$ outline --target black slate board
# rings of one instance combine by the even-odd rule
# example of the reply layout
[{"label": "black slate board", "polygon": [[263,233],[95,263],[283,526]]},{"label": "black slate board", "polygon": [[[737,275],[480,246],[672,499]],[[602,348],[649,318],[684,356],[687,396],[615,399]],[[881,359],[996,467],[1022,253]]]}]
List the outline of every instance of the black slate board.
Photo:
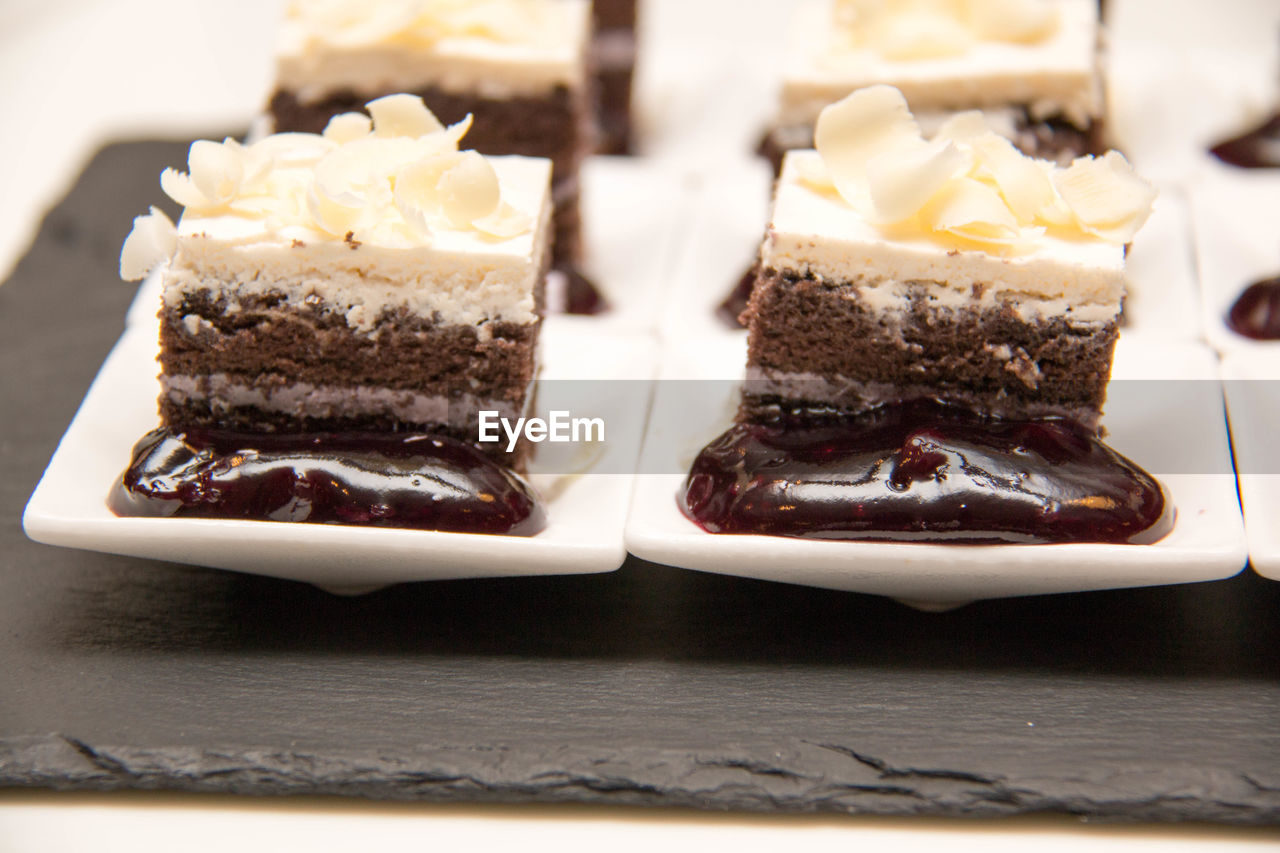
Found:
[{"label": "black slate board", "polygon": [[921,614],[881,599],[683,572],[632,560],[613,576],[420,583],[349,601],[294,583],[39,546],[24,539],[20,511],[96,370],[120,331],[131,289],[115,280],[117,252],[132,217],[157,200],[157,173],[184,160],[184,144],[143,142],[106,147],[44,224],[34,246],[0,294],[0,650],[0,785],[92,789],[150,788],[261,794],[326,793],[405,799],[627,803],[726,809],[968,815],[1061,812],[1107,818],[1280,824],[1280,586],[1249,574],[1212,584],[979,603],[946,615]]}]

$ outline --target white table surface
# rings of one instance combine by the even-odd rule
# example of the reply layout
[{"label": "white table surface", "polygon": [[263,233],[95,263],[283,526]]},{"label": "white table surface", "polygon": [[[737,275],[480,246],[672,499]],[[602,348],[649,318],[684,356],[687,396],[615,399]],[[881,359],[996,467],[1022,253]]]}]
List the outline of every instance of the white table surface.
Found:
[{"label": "white table surface", "polygon": [[[899,820],[829,816],[771,817],[583,807],[479,807],[384,804],[332,799],[259,799],[150,793],[97,795],[0,790],[0,851],[132,851],[380,850],[498,848],[530,850],[602,847],[622,851],[717,845],[739,851],[884,849],[913,853],[944,845],[952,853],[1091,849],[1124,853],[1280,849],[1280,831],[1213,826],[1124,826],[1091,824],[1064,816],[997,821]],[[278,0],[0,0],[0,162],[4,163],[5,191],[0,194],[0,279],[4,279],[33,236],[44,213],[65,191],[99,145],[111,139],[219,131],[245,126],[267,98]],[[1127,79],[1169,82],[1147,116],[1129,115],[1115,125],[1139,166],[1170,182],[1190,181],[1197,167],[1194,145],[1263,114],[1276,94],[1280,7],[1274,0],[1113,0],[1115,71]],[[690,174],[720,158],[726,147],[744,147],[769,109],[776,54],[760,48],[792,0],[648,0],[648,64],[642,71],[643,110],[652,157]],[[690,87],[682,63],[688,63],[701,87]]]}]

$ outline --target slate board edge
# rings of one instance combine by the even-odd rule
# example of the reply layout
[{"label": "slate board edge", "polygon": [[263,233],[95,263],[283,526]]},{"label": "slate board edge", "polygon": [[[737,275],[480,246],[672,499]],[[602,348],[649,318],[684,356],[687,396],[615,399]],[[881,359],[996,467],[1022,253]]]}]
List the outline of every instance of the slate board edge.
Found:
[{"label": "slate board edge", "polygon": [[[693,808],[698,810],[988,818],[1036,814],[1064,814],[1111,822],[1209,822],[1242,825],[1280,825],[1280,792],[1240,772],[1206,768],[1191,772],[1145,771],[1137,767],[1110,779],[1111,798],[1097,798],[1097,780],[1083,780],[1074,795],[1058,780],[988,778],[969,772],[897,767],[842,745],[798,742],[770,756],[755,752],[732,755],[649,749],[587,751],[573,747],[552,747],[541,753],[504,747],[423,748],[411,756],[356,753],[340,756],[269,750],[144,749],[90,745],[73,737],[49,735],[0,740],[0,787],[85,791],[161,790],[258,796],[331,795],[379,800],[490,803],[562,803]],[[848,757],[851,773],[836,778],[793,767],[787,752],[828,750]]]}]

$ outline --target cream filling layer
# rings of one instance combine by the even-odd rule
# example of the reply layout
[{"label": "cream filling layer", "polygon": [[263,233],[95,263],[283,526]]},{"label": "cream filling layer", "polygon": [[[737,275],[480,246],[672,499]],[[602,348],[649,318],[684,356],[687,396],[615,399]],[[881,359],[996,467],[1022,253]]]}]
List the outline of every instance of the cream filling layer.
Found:
[{"label": "cream filling layer", "polygon": [[453,428],[466,428],[477,423],[479,411],[496,411],[506,418],[520,417],[522,410],[506,401],[484,399],[469,395],[454,398],[408,391],[367,386],[322,386],[301,382],[269,389],[255,387],[221,373],[204,376],[177,375],[161,377],[162,391],[169,399],[177,403],[216,401],[223,407],[247,407],[299,417],[323,419],[372,416],[387,416],[406,423],[425,424],[444,424]]},{"label": "cream filling layer", "polygon": [[[949,388],[942,392],[937,386],[923,384],[907,386],[892,383],[863,381],[839,375],[825,376],[806,372],[777,370],[748,366],[744,393],[750,397],[772,397],[826,404],[860,411],[910,400],[940,396],[953,401],[972,404],[974,408],[997,417],[1019,417],[1034,418],[1066,415],[1089,427],[1096,427],[1100,419],[1099,411],[1087,406],[1069,406],[1031,399],[1018,399],[964,391],[963,387]],[[1011,366],[1011,372],[1017,376],[1017,366]]]}]

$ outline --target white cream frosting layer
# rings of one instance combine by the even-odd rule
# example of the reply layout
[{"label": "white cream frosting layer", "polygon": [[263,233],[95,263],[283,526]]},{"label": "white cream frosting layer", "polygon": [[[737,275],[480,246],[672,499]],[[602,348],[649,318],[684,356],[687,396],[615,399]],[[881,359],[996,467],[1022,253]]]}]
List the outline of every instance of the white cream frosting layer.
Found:
[{"label": "white cream frosting layer", "polygon": [[528,323],[536,319],[535,294],[550,241],[550,161],[510,156],[488,158],[500,178],[504,198],[522,210],[536,211],[534,226],[518,236],[499,241],[474,230],[434,230],[426,244],[382,245],[371,242],[344,242],[302,226],[271,228],[265,221],[226,215],[185,215],[179,224],[177,250],[163,276],[165,304],[179,306],[184,293],[202,289],[233,296],[284,293],[294,304],[319,297],[328,309],[343,314],[353,330],[370,333],[382,312],[399,308],[442,323],[475,325],[493,321]]},{"label": "white cream frosting layer", "polygon": [[468,93],[491,98],[543,95],[560,85],[577,90],[585,85],[590,32],[590,0],[376,0],[312,0],[292,5],[283,25],[277,52],[276,88],[293,92],[303,103],[317,101],[336,91],[349,90],[367,96],[437,87],[453,93]]},{"label": "white cream frosting layer", "polygon": [[1042,40],[1030,42],[977,41],[956,54],[908,59],[891,59],[869,46],[849,46],[832,27],[831,0],[817,0],[797,10],[788,44],[778,124],[782,126],[811,124],[823,108],[859,88],[882,82],[900,88],[914,111],[981,109],[1025,104],[1036,119],[1062,114],[1081,128],[1104,112],[1098,56],[1099,26],[1096,0],[1043,0],[1059,8],[1058,26]]},{"label": "white cream frosting layer", "polygon": [[1019,301],[1027,315],[1069,316],[1082,322],[1108,322],[1118,314],[1124,291],[1124,245],[1075,235],[1044,234],[1015,254],[1004,255],[972,248],[938,235],[875,225],[837,194],[816,189],[804,177],[820,170],[823,162],[816,151],[789,152],[776,188],[773,212],[761,254],[764,267],[837,282],[857,283],[859,296],[886,310],[907,305],[909,291],[918,284],[930,288],[930,295],[944,304],[970,304]]}]

